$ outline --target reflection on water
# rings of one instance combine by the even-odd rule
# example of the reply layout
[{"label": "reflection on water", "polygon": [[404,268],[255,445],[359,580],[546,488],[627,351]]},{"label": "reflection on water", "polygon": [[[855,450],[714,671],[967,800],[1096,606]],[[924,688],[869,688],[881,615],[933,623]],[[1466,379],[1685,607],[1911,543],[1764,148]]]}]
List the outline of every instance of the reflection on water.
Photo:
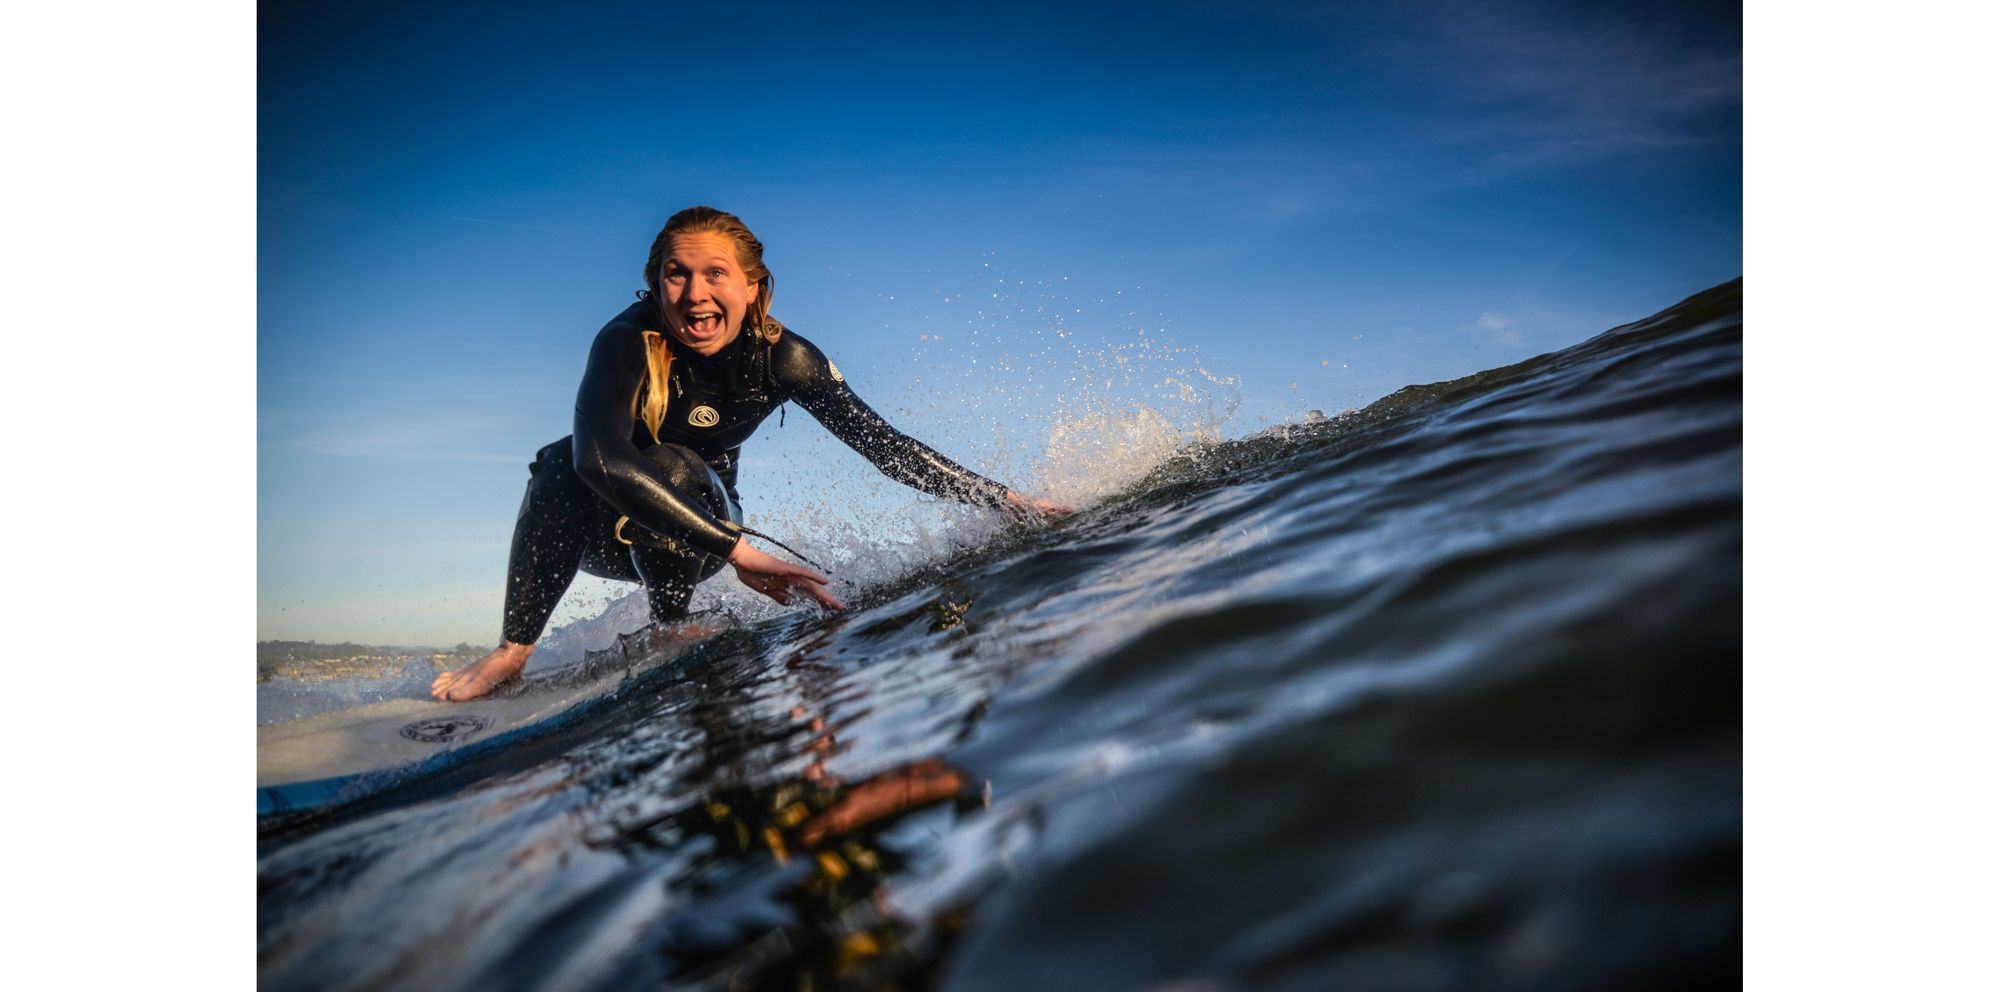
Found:
[{"label": "reflection on water", "polygon": [[260,844],[259,973],[268,988],[1296,988],[1527,989],[1684,988],[1737,980],[1740,963],[1740,285],[1732,284],[1570,350],[1454,382],[1412,388],[1341,418],[1191,451],[1141,484],[1059,528],[1022,534],[875,591],[842,618],[793,615],[719,635],[630,696],[545,737],[370,800],[264,829]]},{"label": "reflection on water", "polygon": [[[759,725],[750,700],[719,692],[703,699],[689,714],[702,733],[706,788],[693,802],[649,818],[615,824],[616,844],[635,858],[692,848],[700,852],[661,882],[672,890],[702,894],[717,889],[726,903],[730,881],[761,869],[783,880],[767,890],[767,898],[790,911],[777,917],[753,914],[738,921],[721,912],[665,929],[654,947],[666,974],[679,983],[750,989],[873,987],[916,979],[938,955],[932,942],[914,952],[906,945],[918,932],[889,901],[885,881],[906,866],[902,854],[881,836],[886,828],[913,811],[951,802],[961,813],[984,807],[983,789],[937,756],[908,762],[850,783],[828,768],[828,761],[849,748],[841,738],[840,712],[865,706],[865,691],[841,695],[837,669],[814,653],[825,648],[836,625],[785,657],[785,670],[797,676],[797,703],[782,717]],[[773,781],[763,774],[770,754],[760,753],[765,743],[795,750],[806,762],[798,773]],[[950,618],[954,605],[940,599],[911,612]]]}]

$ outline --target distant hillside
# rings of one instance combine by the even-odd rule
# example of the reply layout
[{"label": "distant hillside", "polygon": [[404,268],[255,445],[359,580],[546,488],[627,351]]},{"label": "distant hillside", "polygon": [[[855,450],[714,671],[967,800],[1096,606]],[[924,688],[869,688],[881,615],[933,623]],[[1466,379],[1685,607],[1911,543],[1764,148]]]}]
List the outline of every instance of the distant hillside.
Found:
[{"label": "distant hillside", "polygon": [[378,674],[399,669],[411,657],[427,659],[439,670],[457,667],[486,653],[488,649],[461,643],[448,650],[424,646],[374,646],[351,643],[323,644],[313,641],[257,641],[258,682],[277,676],[317,680],[330,678]]}]

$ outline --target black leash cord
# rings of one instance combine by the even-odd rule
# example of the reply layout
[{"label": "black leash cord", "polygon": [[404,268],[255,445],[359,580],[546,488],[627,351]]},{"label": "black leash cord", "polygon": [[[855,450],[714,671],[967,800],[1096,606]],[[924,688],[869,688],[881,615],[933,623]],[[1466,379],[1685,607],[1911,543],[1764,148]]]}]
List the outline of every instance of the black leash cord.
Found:
[{"label": "black leash cord", "polygon": [[821,573],[830,575],[830,570],[821,565],[789,546],[768,535],[742,525],[729,522],[731,528],[745,534],[759,538],[772,544],[785,551],[809,565]]}]

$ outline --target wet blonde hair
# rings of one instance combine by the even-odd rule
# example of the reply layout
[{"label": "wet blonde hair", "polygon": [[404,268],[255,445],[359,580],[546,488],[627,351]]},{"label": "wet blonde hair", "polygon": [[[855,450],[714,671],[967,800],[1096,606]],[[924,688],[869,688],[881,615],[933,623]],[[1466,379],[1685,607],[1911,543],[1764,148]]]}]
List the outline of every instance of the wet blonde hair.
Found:
[{"label": "wet blonde hair", "polygon": [[[732,241],[739,266],[759,289],[743,330],[767,342],[775,342],[783,328],[769,317],[775,279],[763,260],[763,245],[737,216],[708,206],[696,206],[679,211],[668,219],[649,250],[644,277],[662,327],[666,326],[665,297],[661,281],[665,256],[675,236],[702,233],[720,234]],[[665,418],[669,397],[668,375],[674,356],[670,335],[659,329],[643,331],[648,367],[646,388],[634,398],[634,415],[646,424],[656,443]]]}]

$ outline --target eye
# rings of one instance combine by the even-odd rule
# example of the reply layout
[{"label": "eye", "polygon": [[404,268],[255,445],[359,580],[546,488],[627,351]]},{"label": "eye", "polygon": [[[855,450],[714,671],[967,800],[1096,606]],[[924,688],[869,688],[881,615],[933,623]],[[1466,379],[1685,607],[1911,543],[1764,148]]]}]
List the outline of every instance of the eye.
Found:
[{"label": "eye", "polygon": [[712,268],[708,271],[708,275],[711,280],[720,280],[728,273],[719,268]]}]

